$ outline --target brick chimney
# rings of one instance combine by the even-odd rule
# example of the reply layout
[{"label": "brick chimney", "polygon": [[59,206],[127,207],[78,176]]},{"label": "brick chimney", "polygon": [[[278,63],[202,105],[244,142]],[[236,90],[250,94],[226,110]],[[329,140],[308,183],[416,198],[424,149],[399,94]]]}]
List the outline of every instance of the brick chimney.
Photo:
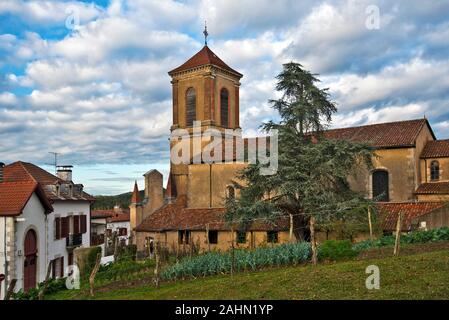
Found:
[{"label": "brick chimney", "polygon": [[5,165],[3,162],[0,162],[0,182],[3,182],[4,173],[4,169]]},{"label": "brick chimney", "polygon": [[71,165],[62,165],[57,167],[57,177],[65,181],[70,182],[72,181],[72,172],[73,166]]}]

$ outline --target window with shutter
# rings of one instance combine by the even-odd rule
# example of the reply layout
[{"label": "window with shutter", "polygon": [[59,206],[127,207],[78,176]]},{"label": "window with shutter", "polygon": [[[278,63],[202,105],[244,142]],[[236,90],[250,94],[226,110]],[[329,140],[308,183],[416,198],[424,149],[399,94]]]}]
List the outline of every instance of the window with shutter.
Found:
[{"label": "window with shutter", "polygon": [[59,240],[61,237],[61,227],[60,218],[58,217],[56,217],[54,221],[55,227],[54,225],[55,235],[54,239],[56,240]]},{"label": "window with shutter", "polygon": [[193,88],[189,88],[186,93],[186,125],[188,126],[192,126],[196,118],[196,96],[195,89]]},{"label": "window with shutter", "polygon": [[223,88],[220,93],[220,110],[221,126],[226,127],[230,126],[229,125],[228,120],[229,114],[228,116],[229,110],[229,97],[228,90],[224,88]]},{"label": "window with shutter", "polygon": [[80,232],[80,220],[78,215],[74,215],[73,218],[73,234],[79,234]]},{"label": "window with shutter", "polygon": [[68,217],[62,217],[61,220],[61,238],[67,238],[69,234],[69,222]]},{"label": "window with shutter", "polygon": [[80,215],[80,233],[86,233],[87,231],[87,216],[85,215]]}]

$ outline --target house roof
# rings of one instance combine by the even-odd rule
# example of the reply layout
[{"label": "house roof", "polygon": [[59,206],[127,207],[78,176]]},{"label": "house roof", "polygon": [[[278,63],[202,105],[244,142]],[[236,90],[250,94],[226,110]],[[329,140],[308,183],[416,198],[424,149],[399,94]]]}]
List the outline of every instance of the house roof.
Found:
[{"label": "house roof", "polygon": [[424,183],[420,185],[417,189],[415,193],[418,194],[449,194],[449,182],[433,182],[429,183]]},{"label": "house roof", "polygon": [[123,212],[121,213],[115,213],[111,216],[107,218],[107,222],[109,223],[118,222],[129,222],[130,220],[130,213],[128,212]]},{"label": "house roof", "polygon": [[110,217],[114,214],[114,210],[113,209],[109,209],[107,210],[92,210],[91,213],[91,219],[101,219]]},{"label": "house roof", "polygon": [[39,183],[44,190],[47,197],[51,200],[75,200],[94,201],[95,198],[83,191],[81,192],[74,192],[70,196],[68,190],[61,188],[59,195],[58,195],[53,188],[47,186],[70,184],[76,189],[81,187],[81,185],[74,184],[71,182],[69,183],[31,163],[17,161],[4,167],[4,181],[10,182],[27,181],[33,181]]},{"label": "house roof", "polygon": [[449,140],[437,140],[433,141],[428,141],[421,155],[421,158],[432,158],[449,157]]},{"label": "house roof", "polygon": [[403,231],[410,231],[412,226],[413,219],[423,215],[425,215],[435,210],[443,208],[446,204],[442,202],[405,202],[403,203],[379,203],[378,207],[380,215],[382,229],[386,231],[392,231],[396,230],[397,221],[399,213],[402,212],[403,213],[403,217],[401,229]]},{"label": "house roof", "polygon": [[22,214],[25,207],[34,192],[37,195],[44,208],[44,212],[47,214],[53,211],[52,205],[50,203],[40,185],[34,181],[17,181],[13,182],[0,182],[0,216],[14,216]]},{"label": "house roof", "polygon": [[220,68],[231,72],[241,77],[243,76],[238,72],[230,67],[224,62],[206,45],[201,50],[188,60],[180,66],[170,71],[169,75],[180,72],[185,71],[197,67],[205,65],[213,65]]},{"label": "house roof", "polygon": [[377,148],[413,147],[420,132],[425,125],[426,127],[427,125],[435,140],[436,139],[434,134],[427,119],[416,119],[418,120],[413,120],[376,124],[354,127],[335,129],[328,130],[323,133],[326,138],[333,139],[343,139],[363,143],[368,143]]},{"label": "house roof", "polygon": [[[177,230],[230,230],[231,226],[226,222],[224,217],[226,210],[225,208],[186,208],[186,196],[178,196],[174,203],[167,204],[157,210],[144,220],[136,229],[136,231],[149,232],[159,232]],[[261,221],[253,223],[250,228],[252,230],[266,231],[271,230],[288,230],[288,219],[282,219],[275,225],[270,224]]]}]

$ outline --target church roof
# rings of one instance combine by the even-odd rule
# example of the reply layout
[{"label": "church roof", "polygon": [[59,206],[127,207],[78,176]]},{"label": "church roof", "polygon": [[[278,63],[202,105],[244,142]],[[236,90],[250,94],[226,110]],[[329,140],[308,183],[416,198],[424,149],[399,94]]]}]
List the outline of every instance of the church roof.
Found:
[{"label": "church roof", "polygon": [[135,183],[134,188],[131,199],[131,203],[140,203],[140,199],[138,187],[137,182],[136,180]]},{"label": "church roof", "polygon": [[170,71],[169,75],[180,72],[197,67],[205,65],[213,65],[220,68],[232,72],[240,77],[244,76],[238,72],[230,67],[224,62],[206,45],[205,45],[201,50],[183,64],[180,66]]},{"label": "church roof", "polygon": [[432,158],[449,157],[449,140],[438,140],[434,141],[428,141],[421,155],[421,158]]},{"label": "church roof", "polygon": [[439,209],[443,208],[446,204],[443,202],[411,202],[395,203],[389,202],[391,203],[380,203],[376,206],[378,207],[380,216],[382,229],[385,231],[392,231],[396,230],[396,227],[399,213],[402,212],[403,216],[401,230],[404,231],[410,231],[411,229],[413,220],[418,217],[425,215]]},{"label": "church roof", "polygon": [[427,125],[434,138],[435,137],[427,119],[416,119],[418,120],[413,120],[376,124],[354,127],[335,129],[328,130],[324,132],[324,137],[331,139],[342,139],[349,140],[354,142],[367,143],[371,144],[374,148],[387,148],[410,147],[414,147],[416,143],[416,140],[423,127]]},{"label": "church roof", "polygon": [[[225,217],[226,209],[222,207],[212,208],[186,208],[187,201],[186,196],[182,195],[177,197],[174,202],[165,205],[147,217],[135,230],[139,232],[160,232],[178,230],[231,230],[231,226],[226,222]],[[264,222],[260,220],[253,222],[249,229],[258,231],[281,230],[288,230],[289,222],[287,218],[278,221],[275,225]],[[239,227],[235,225],[235,230]]]},{"label": "church roof", "polygon": [[420,185],[417,189],[415,193],[418,194],[449,194],[449,182],[433,182],[429,183],[424,183]]}]

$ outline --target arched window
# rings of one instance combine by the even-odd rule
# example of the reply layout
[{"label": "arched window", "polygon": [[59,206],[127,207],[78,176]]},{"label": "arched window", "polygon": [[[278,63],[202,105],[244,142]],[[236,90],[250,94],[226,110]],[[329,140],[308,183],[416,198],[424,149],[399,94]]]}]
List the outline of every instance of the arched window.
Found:
[{"label": "arched window", "polygon": [[235,199],[235,191],[234,187],[230,186],[228,186],[227,189],[227,195],[228,199]]},{"label": "arched window", "polygon": [[389,175],[388,171],[384,170],[377,170],[372,173],[372,185],[373,197],[376,201],[387,202],[389,201]]},{"label": "arched window", "polygon": [[220,94],[220,113],[221,125],[225,127],[229,126],[228,120],[229,116],[229,94],[227,88],[222,88]]},{"label": "arched window", "polygon": [[193,122],[196,118],[196,96],[195,89],[193,88],[189,88],[186,93],[186,125],[188,126],[192,126]]},{"label": "arched window", "polygon": [[431,163],[430,170],[431,180],[436,181],[434,180],[439,180],[440,176],[439,163],[438,161],[432,161]]}]

